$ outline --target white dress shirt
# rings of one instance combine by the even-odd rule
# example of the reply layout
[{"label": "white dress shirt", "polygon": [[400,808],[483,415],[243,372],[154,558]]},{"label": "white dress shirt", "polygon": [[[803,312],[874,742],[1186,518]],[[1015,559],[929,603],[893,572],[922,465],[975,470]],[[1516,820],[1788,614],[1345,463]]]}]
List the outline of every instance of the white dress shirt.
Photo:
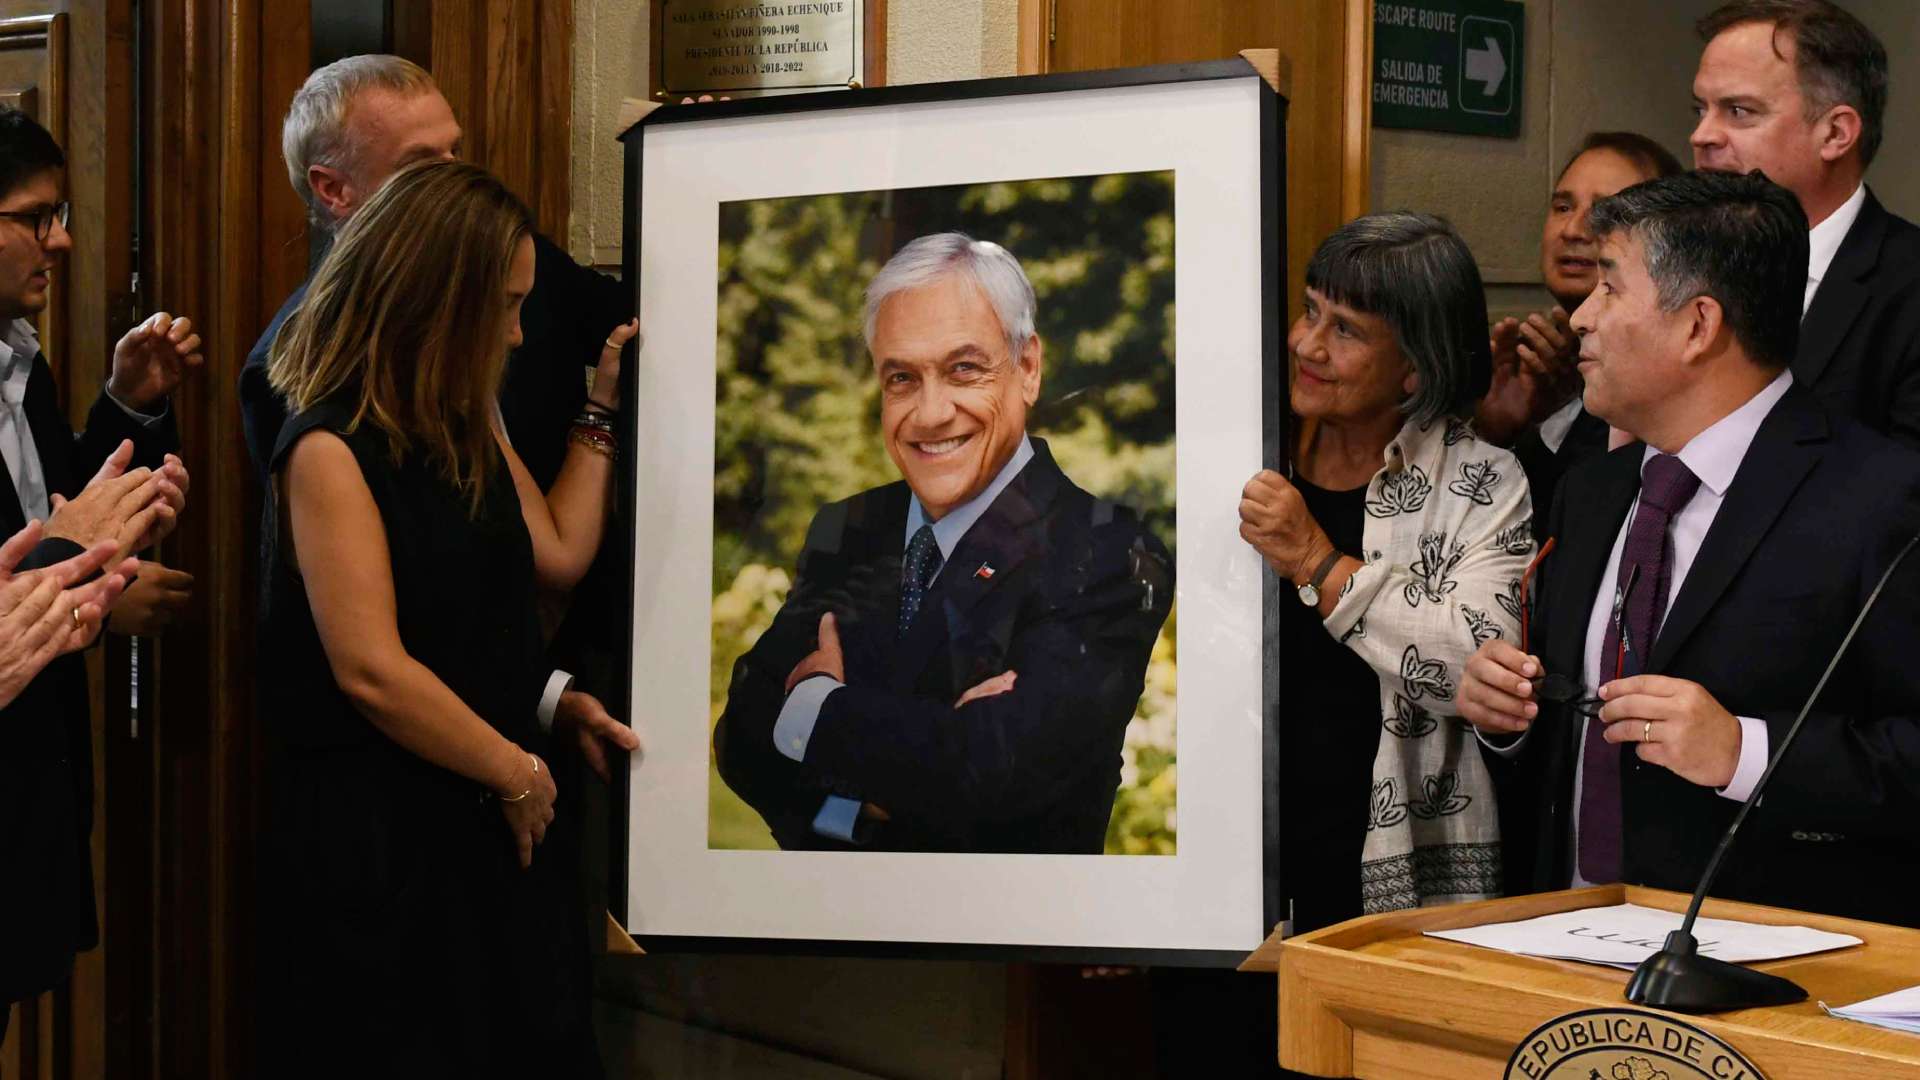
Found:
[{"label": "white dress shirt", "polygon": [[24,404],[34,359],[40,352],[36,331],[27,319],[13,319],[0,328],[0,452],[12,481],[15,496],[27,520],[45,520],[50,516],[49,498],[40,457],[26,414]]},{"label": "white dress shirt", "polygon": [[[1538,428],[1538,435],[1549,452],[1558,454],[1574,423],[1584,408],[1583,394],[1576,393],[1561,407],[1541,422]],[[1535,507],[1537,512],[1547,508]]]},{"label": "white dress shirt", "polygon": [[[28,520],[47,520],[51,511],[43,464],[26,415],[25,400],[35,358],[42,352],[32,321],[15,319],[0,326],[0,458],[4,458],[19,504]],[[168,405],[164,398],[157,413],[149,414],[134,410],[103,388],[103,395],[130,418],[145,427],[152,427],[165,417]]]},{"label": "white dress shirt", "polygon": [[[1695,495],[1672,519],[1668,527],[1673,549],[1668,612],[1676,599],[1762,421],[1791,387],[1791,373],[1784,371],[1747,402],[1693,438],[1676,456],[1701,480]],[[1619,530],[1592,605],[1582,657],[1582,687],[1594,691],[1615,673],[1601,670],[1599,658],[1613,604],[1625,542],[1639,504],[1637,496]],[[1769,736],[1763,720],[1738,716],[1742,737],[1735,775],[1719,795],[1744,802],[1758,782],[1768,760]],[[1505,757],[1519,752],[1531,728],[1519,738],[1501,745],[1483,737],[1482,742]],[[1583,756],[1577,753],[1572,807],[1579,807],[1584,779]],[[1571,814],[1573,852],[1579,851],[1578,814]],[[1575,858],[1572,885],[1578,888],[1592,883],[1581,878]],[[1659,452],[1648,446],[1643,454],[1643,465]]]},{"label": "white dress shirt", "polygon": [[1819,285],[1826,275],[1843,241],[1860,214],[1867,193],[1863,183],[1833,214],[1811,229],[1809,236],[1809,255],[1808,278],[1803,300],[1803,318],[1810,307]]}]

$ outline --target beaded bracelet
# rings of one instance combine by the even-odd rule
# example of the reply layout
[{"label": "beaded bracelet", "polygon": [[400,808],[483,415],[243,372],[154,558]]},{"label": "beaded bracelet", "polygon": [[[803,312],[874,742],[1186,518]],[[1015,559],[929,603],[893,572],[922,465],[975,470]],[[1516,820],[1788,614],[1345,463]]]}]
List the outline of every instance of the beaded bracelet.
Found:
[{"label": "beaded bracelet", "polygon": [[586,447],[591,451],[610,458],[617,457],[617,444],[610,434],[585,427],[575,427],[570,436],[570,441]]}]

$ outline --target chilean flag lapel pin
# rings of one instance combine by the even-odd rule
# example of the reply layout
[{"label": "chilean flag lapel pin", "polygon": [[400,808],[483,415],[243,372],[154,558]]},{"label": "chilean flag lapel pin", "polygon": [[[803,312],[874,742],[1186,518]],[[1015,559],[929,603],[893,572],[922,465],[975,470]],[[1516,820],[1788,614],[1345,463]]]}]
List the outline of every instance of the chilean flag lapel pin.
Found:
[{"label": "chilean flag lapel pin", "polygon": [[978,579],[983,580],[989,580],[994,576],[995,570],[990,565],[983,563],[975,572],[973,576]]}]

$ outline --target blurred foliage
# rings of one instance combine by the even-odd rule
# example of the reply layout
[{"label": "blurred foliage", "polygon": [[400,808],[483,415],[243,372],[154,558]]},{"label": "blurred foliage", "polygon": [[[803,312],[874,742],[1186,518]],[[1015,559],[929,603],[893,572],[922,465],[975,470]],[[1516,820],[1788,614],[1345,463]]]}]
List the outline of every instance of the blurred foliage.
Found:
[{"label": "blurred foliage", "polygon": [[[770,624],[792,584],[789,575],[813,514],[827,503],[899,479],[880,438],[878,384],[865,348],[862,323],[865,285],[893,251],[919,235],[955,229],[1003,244],[1021,261],[1036,291],[1038,331],[1046,348],[1041,399],[1029,415],[1029,431],[1046,438],[1060,466],[1081,488],[1136,508],[1172,551],[1175,541],[1173,173],[1133,173],[879,192],[859,192],[727,203],[720,208],[711,720],[717,720],[734,663]],[[1173,854],[1176,847],[1175,682],[1178,659],[1171,616],[1153,653],[1140,706],[1126,733],[1108,853]],[[710,847],[769,848],[774,845],[760,818],[709,771]]]}]

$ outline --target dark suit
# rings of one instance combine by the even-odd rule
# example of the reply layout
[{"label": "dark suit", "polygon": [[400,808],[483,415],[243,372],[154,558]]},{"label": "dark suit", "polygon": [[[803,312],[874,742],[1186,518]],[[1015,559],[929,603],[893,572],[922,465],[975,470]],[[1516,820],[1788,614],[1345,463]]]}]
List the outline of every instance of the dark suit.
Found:
[{"label": "dark suit", "polygon": [[[770,628],[734,667],[728,701],[713,737],[721,776],[763,817],[784,849],[847,847],[813,832],[811,824],[827,793],[863,799],[884,808],[892,819],[875,827],[868,847],[881,850],[1100,853],[1119,779],[1122,740],[1141,694],[1148,658],[1172,604],[1173,566],[1164,546],[1126,509],[1093,497],[1070,482],[1037,437],[1033,457],[958,542],[904,637],[896,633],[909,489],[900,481],[824,507],[810,527],[792,591]],[[830,609],[839,623],[848,685],[826,697],[802,763],[776,752],[772,731],[785,700],[784,681],[798,661],[816,648],[819,617]],[[1009,669],[1019,673],[1014,691],[953,708],[965,690]]]},{"label": "dark suit", "polygon": [[1920,446],[1920,228],[1888,212],[1869,190],[1857,219],[1846,234],[1805,315],[1793,370],[1796,381],[1811,388],[1832,410],[1911,446]]},{"label": "dark suit", "polygon": [[[44,991],[65,979],[75,954],[98,943],[89,843],[93,811],[92,746],[86,664],[79,654],[55,658],[0,715],[0,880],[7,882],[0,890],[0,1005]],[[135,441],[134,466],[156,467],[179,444],[171,411],[151,428],[141,425],[103,395],[89,413],[86,428],[76,437],[66,421],[45,356],[36,356],[23,405],[49,492],[73,498],[124,438]],[[11,536],[27,524],[8,469],[0,462],[0,536]],[[80,552],[81,546],[61,539],[42,542],[26,565],[44,565]]]},{"label": "dark suit", "polygon": [[[1700,683],[1728,712],[1764,720],[1775,751],[1842,637],[1897,550],[1920,528],[1920,456],[1828,411],[1797,383],[1764,419],[1665,618],[1646,671]],[[1886,922],[1920,924],[1920,908],[1901,884],[1920,875],[1920,593],[1920,558],[1914,558],[1892,580],[1747,824],[1714,889],[1717,896]],[[1590,616],[1610,552],[1638,490],[1644,446],[1636,442],[1577,469],[1566,478],[1549,527],[1559,546],[1541,565],[1535,648],[1548,671],[1581,672]],[[1637,758],[1631,745],[1621,746],[1625,881],[1690,892],[1739,804]],[[1529,735],[1515,764],[1516,789],[1503,801],[1503,829],[1519,892],[1566,887],[1572,872],[1570,833],[1579,722],[1549,708]]]},{"label": "dark suit", "polygon": [[1607,423],[1582,409],[1576,415],[1558,449],[1549,449],[1542,439],[1537,424],[1529,429],[1513,446],[1512,451],[1521,464],[1527,480],[1535,515],[1532,521],[1536,541],[1544,541],[1547,534],[1545,510],[1552,508],[1554,495],[1562,478],[1581,463],[1606,452],[1609,429]]}]

